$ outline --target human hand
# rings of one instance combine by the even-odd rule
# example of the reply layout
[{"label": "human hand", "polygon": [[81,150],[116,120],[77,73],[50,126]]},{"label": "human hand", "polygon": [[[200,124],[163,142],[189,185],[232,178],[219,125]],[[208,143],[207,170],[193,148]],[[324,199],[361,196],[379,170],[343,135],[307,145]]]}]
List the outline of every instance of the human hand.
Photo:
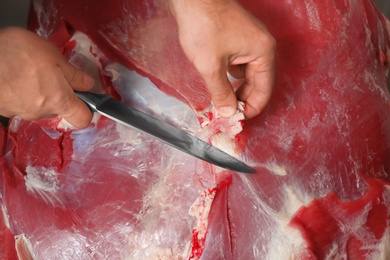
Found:
[{"label": "human hand", "polygon": [[54,45],[43,39],[31,32],[20,28],[7,28],[0,31],[0,114],[6,117],[20,116],[22,119],[31,120],[56,116],[61,116],[75,127],[80,128],[86,127],[90,122],[92,118],[92,114],[86,105],[75,95],[73,90],[86,91],[93,87],[94,80],[89,76],[69,63],[61,54]]},{"label": "human hand", "polygon": [[[251,118],[259,114],[266,106],[271,96],[274,78],[275,42],[273,38],[262,24],[245,10],[234,0],[169,0],[170,6],[178,25],[180,43],[187,56],[197,69],[205,81],[213,102],[221,116],[230,117],[237,111],[237,98],[246,103],[244,114],[246,118]],[[235,93],[227,77],[227,70],[234,78],[245,78],[244,82]]]}]

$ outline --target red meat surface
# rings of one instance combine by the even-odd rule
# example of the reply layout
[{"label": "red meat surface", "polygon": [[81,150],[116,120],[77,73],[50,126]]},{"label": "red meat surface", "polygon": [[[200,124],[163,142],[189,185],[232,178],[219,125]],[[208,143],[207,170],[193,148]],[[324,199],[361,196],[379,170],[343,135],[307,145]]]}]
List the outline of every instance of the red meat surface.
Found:
[{"label": "red meat surface", "polygon": [[[277,43],[277,62],[275,90],[269,105],[259,117],[243,122],[243,130],[237,134],[212,131],[222,123],[209,107],[210,99],[202,80],[180,49],[175,23],[163,1],[149,1],[35,0],[33,6],[31,29],[54,42],[71,61],[91,73],[99,83],[96,88],[112,94],[123,101],[204,138],[246,162],[257,170],[254,175],[246,175],[221,169],[193,158],[133,129],[123,127],[106,118],[97,116],[88,128],[80,130],[62,129],[60,119],[33,121],[13,119],[9,127],[0,131],[2,149],[0,187],[4,220],[2,240],[9,241],[10,233],[17,235],[16,246],[19,255],[41,259],[383,259],[390,258],[390,97],[386,82],[390,55],[389,23],[369,0],[299,1],[242,0],[242,5],[267,26]],[[224,126],[242,126],[239,120]],[[206,120],[208,129],[200,131]]]}]

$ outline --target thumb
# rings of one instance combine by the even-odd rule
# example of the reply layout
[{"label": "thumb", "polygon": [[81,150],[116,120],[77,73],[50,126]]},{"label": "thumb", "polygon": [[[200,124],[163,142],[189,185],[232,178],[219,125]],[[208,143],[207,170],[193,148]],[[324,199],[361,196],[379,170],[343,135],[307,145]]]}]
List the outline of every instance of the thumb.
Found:
[{"label": "thumb", "polygon": [[86,73],[85,73],[81,70],[77,68],[64,59],[63,61],[59,63],[59,65],[63,73],[65,78],[70,86],[75,90],[83,91],[87,91],[91,89],[94,85],[94,79]]},{"label": "thumb", "polygon": [[59,111],[58,115],[62,117],[69,123],[76,128],[83,128],[87,127],[90,122],[91,122],[93,114],[92,113],[86,104],[76,96],[72,89],[68,87],[70,90],[67,98],[64,99],[64,102],[62,107],[62,111]]},{"label": "thumb", "polygon": [[57,114],[62,117],[72,125],[77,128],[84,128],[88,126],[92,119],[92,113],[86,104],[75,95],[74,90],[87,91],[91,89],[94,85],[94,79],[90,76],[74,66],[68,62],[65,58],[61,57],[62,58],[58,63],[59,66],[66,80],[64,88],[68,90],[66,96],[61,107],[61,111]]},{"label": "thumb", "polygon": [[229,118],[235,114],[237,109],[237,100],[236,95],[231,84],[228,80],[226,70],[219,70],[215,73],[207,73],[202,75],[205,81],[207,86],[213,102],[219,114],[223,117]]}]

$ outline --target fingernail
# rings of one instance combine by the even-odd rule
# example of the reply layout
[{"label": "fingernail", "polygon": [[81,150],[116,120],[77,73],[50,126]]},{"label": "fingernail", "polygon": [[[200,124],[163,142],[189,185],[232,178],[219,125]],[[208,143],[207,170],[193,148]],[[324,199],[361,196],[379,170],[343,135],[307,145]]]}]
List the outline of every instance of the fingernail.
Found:
[{"label": "fingernail", "polygon": [[223,117],[228,118],[234,115],[236,111],[236,109],[234,107],[230,106],[221,106],[223,107],[219,107],[218,110],[219,115],[221,115]]},{"label": "fingernail", "polygon": [[85,86],[92,88],[94,85],[94,79],[90,76],[86,74],[85,74],[83,78],[83,82]]}]

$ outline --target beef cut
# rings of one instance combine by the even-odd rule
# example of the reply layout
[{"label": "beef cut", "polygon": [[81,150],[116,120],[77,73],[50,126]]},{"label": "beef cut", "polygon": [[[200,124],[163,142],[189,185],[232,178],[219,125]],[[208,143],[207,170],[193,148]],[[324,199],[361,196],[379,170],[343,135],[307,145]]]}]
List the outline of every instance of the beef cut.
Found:
[{"label": "beef cut", "polygon": [[155,116],[204,139],[237,157],[256,169],[256,174],[248,175],[232,172],[213,166],[174,149],[134,129],[124,127],[96,114],[89,128],[80,130],[68,129],[60,118],[30,122],[14,118],[7,129],[1,127],[0,194],[3,220],[0,224],[1,248],[0,258],[43,259],[336,259],[390,259],[390,97],[386,82],[390,56],[389,23],[370,0],[294,1],[241,0],[241,4],[267,26],[277,43],[277,62],[275,90],[267,109],[259,116],[250,120],[242,120],[240,113],[232,120],[219,119],[210,104],[210,98],[202,79],[180,49],[175,22],[163,0],[119,0],[103,1],[81,0],[34,0],[30,25],[32,30],[55,43],[69,60],[95,77],[97,83],[94,90],[108,93],[128,104]]}]

